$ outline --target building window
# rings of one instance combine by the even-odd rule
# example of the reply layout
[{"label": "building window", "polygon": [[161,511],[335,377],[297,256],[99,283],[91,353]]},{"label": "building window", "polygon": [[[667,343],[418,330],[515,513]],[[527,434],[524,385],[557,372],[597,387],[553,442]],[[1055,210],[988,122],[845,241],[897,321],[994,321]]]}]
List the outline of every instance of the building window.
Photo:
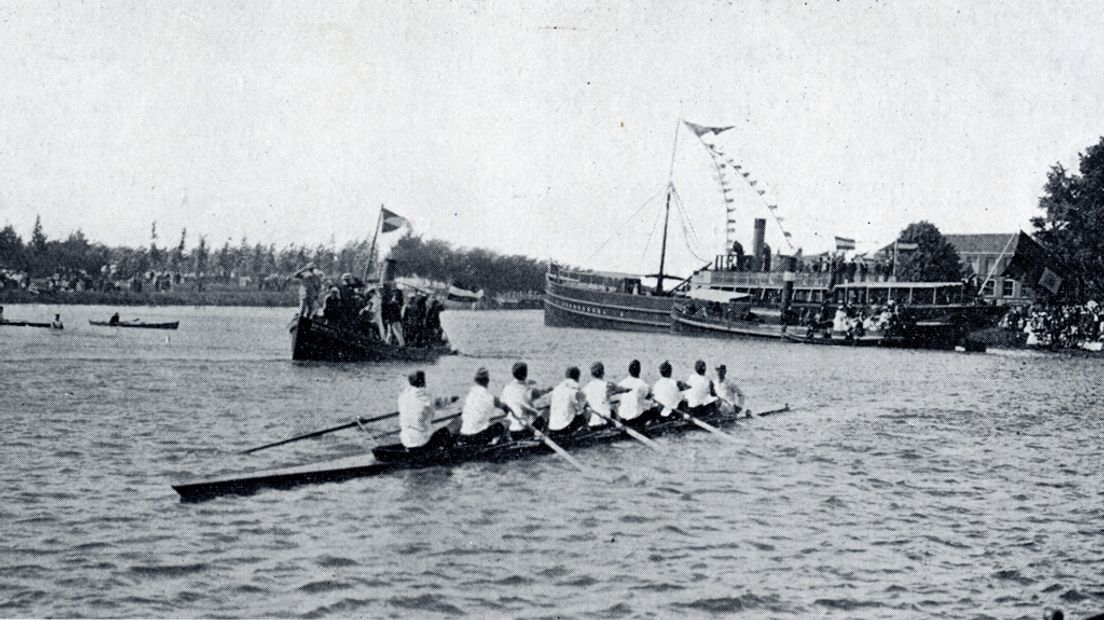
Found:
[{"label": "building window", "polygon": [[1002,283],[1002,297],[1014,297],[1015,282],[1009,279],[1004,279]]}]

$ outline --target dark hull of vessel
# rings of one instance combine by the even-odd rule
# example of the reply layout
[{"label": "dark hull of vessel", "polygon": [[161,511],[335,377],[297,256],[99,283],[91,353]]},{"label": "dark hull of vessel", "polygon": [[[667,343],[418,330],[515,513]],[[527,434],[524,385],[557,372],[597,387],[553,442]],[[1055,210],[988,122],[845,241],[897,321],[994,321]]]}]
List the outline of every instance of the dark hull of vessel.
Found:
[{"label": "dark hull of vessel", "polygon": [[0,321],[0,326],[9,327],[22,327],[45,328],[50,328],[52,325],[48,322],[11,321]]},{"label": "dark hull of vessel", "polygon": [[544,300],[544,321],[547,326],[632,331],[669,332],[671,327],[670,314],[674,299],[669,297],[638,295],[581,288],[547,280]]},{"label": "dark hull of vessel", "polygon": [[382,342],[358,332],[319,318],[298,317],[289,327],[293,361],[357,362],[425,362],[434,361],[441,356],[456,353],[447,343],[429,347],[403,347]]},{"label": "dark hull of vessel", "polygon": [[[341,462],[263,472],[235,477],[195,481],[173,485],[183,502],[199,502],[227,495],[250,495],[265,489],[288,489],[304,485],[343,481],[408,470],[457,465],[468,462],[506,462],[518,459],[551,454],[552,450],[536,439],[507,442],[501,445],[446,450],[429,458],[383,462],[368,460],[358,463]],[[556,439],[560,446],[566,449],[576,449],[612,443],[629,439],[624,432],[611,428],[604,428],[568,438]],[[643,432],[651,437],[701,430],[696,425],[673,416],[670,420],[647,427]],[[715,412],[700,419],[715,425],[731,424],[743,415]],[[383,452],[399,453],[399,449],[393,446],[379,448]]]},{"label": "dark hull of vessel", "polygon": [[107,321],[96,321],[90,320],[89,323],[94,326],[102,326],[128,328],[154,329],[171,330],[176,330],[179,326],[179,321],[159,323],[145,323],[121,322],[114,324]]}]

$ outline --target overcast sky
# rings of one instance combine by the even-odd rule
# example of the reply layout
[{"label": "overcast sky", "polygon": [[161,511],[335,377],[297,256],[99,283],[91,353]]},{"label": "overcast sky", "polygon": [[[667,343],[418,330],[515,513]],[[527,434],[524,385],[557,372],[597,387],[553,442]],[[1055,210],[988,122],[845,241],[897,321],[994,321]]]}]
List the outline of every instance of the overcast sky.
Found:
[{"label": "overcast sky", "polygon": [[[218,245],[228,238],[311,244],[370,236],[380,203],[411,219],[417,232],[458,243],[609,269],[652,269],[659,198],[629,217],[667,182],[677,119],[735,127],[717,140],[754,175],[806,253],[829,248],[833,235],[855,237],[862,250],[890,242],[908,222],[927,218],[946,232],[1001,232],[1028,229],[1047,170],[1056,160],[1075,167],[1078,153],[1104,135],[1104,14],[1083,3],[963,2],[787,2],[665,3],[406,3],[0,2],[0,220],[28,235],[36,213],[55,238],[81,227],[89,237],[112,244],[147,244],[151,222],[157,220],[162,243],[174,243],[182,226]],[[675,150],[675,178],[701,255],[712,255],[723,233],[724,207],[706,151],[684,130]],[[751,190],[736,193],[746,246],[752,217],[763,214],[764,201]],[[767,237],[776,248],[786,247],[773,223]]]}]

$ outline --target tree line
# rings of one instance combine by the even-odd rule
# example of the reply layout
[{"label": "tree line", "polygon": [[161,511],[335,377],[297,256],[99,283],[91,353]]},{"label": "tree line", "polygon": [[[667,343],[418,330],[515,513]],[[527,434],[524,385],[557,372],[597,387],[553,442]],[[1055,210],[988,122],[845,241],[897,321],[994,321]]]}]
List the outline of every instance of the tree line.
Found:
[{"label": "tree line", "polygon": [[[202,234],[190,245],[187,228],[181,231],[176,244],[160,246],[155,223],[151,228],[151,243],[140,246],[110,246],[89,240],[79,228],[63,239],[48,239],[38,216],[29,240],[25,241],[10,224],[0,230],[0,269],[28,273],[33,278],[44,278],[56,275],[85,273],[94,278],[125,279],[154,271],[185,274],[210,282],[233,282],[245,276],[256,282],[268,278],[289,276],[310,262],[333,276],[348,272],[363,276],[372,247],[369,240],[353,240],[338,248],[335,243],[311,245],[290,244],[280,248],[270,243],[251,243],[244,237],[237,243],[226,242],[220,247],[212,247]],[[538,291],[543,288],[545,264],[521,255],[505,255],[481,248],[462,248],[438,239],[428,239],[408,233],[395,244],[390,257],[396,260],[396,276],[415,276],[448,283],[456,281],[471,289],[485,289],[488,293]]]}]

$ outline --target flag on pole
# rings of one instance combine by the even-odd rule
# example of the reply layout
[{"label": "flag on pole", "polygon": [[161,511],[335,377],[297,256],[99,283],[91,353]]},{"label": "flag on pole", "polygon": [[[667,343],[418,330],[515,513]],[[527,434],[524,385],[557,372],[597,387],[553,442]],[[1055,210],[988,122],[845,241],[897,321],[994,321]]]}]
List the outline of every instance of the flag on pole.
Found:
[{"label": "flag on pole", "polygon": [[856,247],[856,243],[854,239],[846,238],[835,236],[835,242],[836,250],[840,251],[845,250],[854,250]]},{"label": "flag on pole", "polygon": [[712,134],[716,135],[721,133],[734,127],[735,126],[715,127],[698,125],[684,120],[683,123],[700,138],[708,134]]},{"label": "flag on pole", "polygon": [[1053,271],[1047,267],[1044,267],[1039,283],[1053,294],[1057,294],[1064,280]]},{"label": "flag on pole", "polygon": [[410,222],[405,218],[385,208],[381,207],[381,227],[380,232],[384,233],[391,232],[403,227],[410,227]]}]

